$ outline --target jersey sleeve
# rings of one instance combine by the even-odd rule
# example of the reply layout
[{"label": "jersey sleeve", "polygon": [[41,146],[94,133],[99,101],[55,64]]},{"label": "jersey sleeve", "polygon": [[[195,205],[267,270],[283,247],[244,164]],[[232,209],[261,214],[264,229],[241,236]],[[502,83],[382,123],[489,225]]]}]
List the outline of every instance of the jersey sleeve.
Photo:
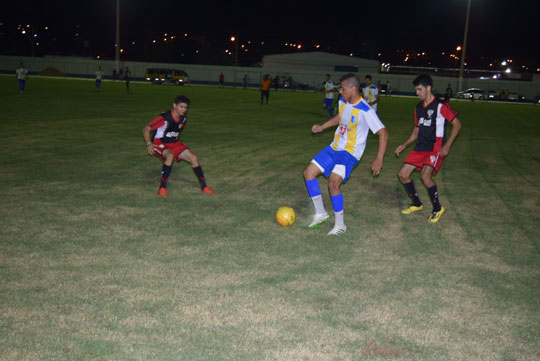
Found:
[{"label": "jersey sleeve", "polygon": [[443,103],[443,104],[440,110],[441,115],[449,122],[453,121],[453,119],[457,117],[458,114],[459,113],[452,109],[448,103]]},{"label": "jersey sleeve", "polygon": [[415,107],[414,114],[414,123],[417,128],[418,126],[418,122],[417,111]]},{"label": "jersey sleeve", "polygon": [[384,125],[377,115],[377,113],[372,109],[365,113],[366,121],[369,127],[373,134],[375,134],[381,129],[386,127]]},{"label": "jersey sleeve", "polygon": [[153,121],[149,123],[149,125],[153,131],[159,128],[164,125],[165,121],[163,117],[163,116],[159,115],[161,116],[156,117]]}]

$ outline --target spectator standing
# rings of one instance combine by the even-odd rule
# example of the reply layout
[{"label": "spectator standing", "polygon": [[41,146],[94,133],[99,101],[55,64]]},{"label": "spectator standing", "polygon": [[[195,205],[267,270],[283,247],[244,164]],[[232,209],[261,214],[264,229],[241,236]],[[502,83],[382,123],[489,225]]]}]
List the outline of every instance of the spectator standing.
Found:
[{"label": "spectator standing", "polygon": [[127,66],[124,75],[125,81],[127,92],[130,92],[130,87],[131,73],[128,67]]},{"label": "spectator standing", "polygon": [[263,102],[263,97],[267,98],[266,99],[266,104],[268,104],[269,97],[269,93],[271,82],[272,81],[270,76],[267,74],[265,75],[264,75],[261,86],[261,94],[260,103],[262,106]]},{"label": "spectator standing", "polygon": [[445,92],[445,96],[444,100],[446,103],[449,102],[450,98],[454,97],[453,96],[453,92],[450,82],[447,87]]},{"label": "spectator standing", "polygon": [[219,78],[219,86],[223,88],[224,86],[224,74],[222,73],[220,73]]},{"label": "spectator standing", "polygon": [[22,62],[21,62],[16,70],[16,77],[18,82],[19,88],[19,92],[22,93],[24,92],[26,79],[27,79],[28,71],[24,66]]},{"label": "spectator standing", "polygon": [[101,68],[101,66],[98,66],[98,68],[95,72],[95,85],[97,90],[100,90],[101,82],[103,78],[104,74],[104,73]]}]

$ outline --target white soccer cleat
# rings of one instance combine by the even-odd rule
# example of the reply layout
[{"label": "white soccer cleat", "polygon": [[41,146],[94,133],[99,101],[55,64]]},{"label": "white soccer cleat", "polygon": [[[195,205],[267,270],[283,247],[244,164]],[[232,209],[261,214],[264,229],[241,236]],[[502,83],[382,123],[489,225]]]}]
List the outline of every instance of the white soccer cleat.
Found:
[{"label": "white soccer cleat", "polygon": [[330,217],[328,213],[323,213],[325,214],[316,214],[314,215],[312,223],[307,228],[314,229],[318,227],[322,224],[326,222],[330,219]]},{"label": "white soccer cleat", "polygon": [[337,235],[345,233],[347,228],[345,225],[335,225],[332,230],[327,234],[330,235]]}]

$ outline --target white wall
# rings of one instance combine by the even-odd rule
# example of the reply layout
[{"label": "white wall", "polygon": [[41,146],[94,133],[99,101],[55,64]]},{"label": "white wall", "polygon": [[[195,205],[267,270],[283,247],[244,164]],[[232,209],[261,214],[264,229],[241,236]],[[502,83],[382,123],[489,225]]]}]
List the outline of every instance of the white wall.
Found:
[{"label": "white wall", "polygon": [[[304,71],[296,69],[278,68],[267,69],[263,68],[181,64],[134,62],[121,62],[121,67],[129,67],[133,77],[143,79],[147,67],[167,67],[185,70],[189,75],[192,82],[204,84],[216,84],[220,73],[223,72],[226,85],[235,85],[240,86],[243,82],[243,75],[248,74],[250,86],[258,87],[264,74],[290,76],[296,81],[313,86],[320,85],[324,80],[326,71]],[[67,76],[77,76],[92,79],[97,66],[101,66],[107,77],[111,77],[116,62],[109,60],[99,60],[87,58],[46,56],[42,58],[34,57],[0,56],[0,72],[14,73],[20,62],[24,62],[30,73],[36,74],[48,67],[52,67],[62,72]],[[471,87],[476,87],[488,90],[504,89],[521,94],[530,99],[540,95],[540,77],[533,77],[533,82],[528,81],[464,79],[464,88]],[[415,75],[398,75],[390,73],[371,73],[374,83],[390,81],[394,93],[413,93],[412,81]],[[449,82],[455,91],[457,87],[457,78],[445,77],[434,77],[434,92],[443,94]],[[333,80],[337,82],[344,73],[330,72]],[[366,74],[358,72],[358,77],[362,80]]]}]

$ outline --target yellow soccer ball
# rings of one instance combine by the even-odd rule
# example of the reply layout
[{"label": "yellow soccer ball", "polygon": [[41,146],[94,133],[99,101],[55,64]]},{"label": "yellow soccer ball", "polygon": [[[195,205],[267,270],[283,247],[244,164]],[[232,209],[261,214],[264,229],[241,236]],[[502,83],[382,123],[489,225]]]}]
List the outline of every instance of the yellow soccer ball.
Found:
[{"label": "yellow soccer ball", "polygon": [[278,224],[285,227],[292,226],[295,222],[296,218],[296,214],[294,210],[290,207],[284,206],[285,207],[280,207],[277,211],[275,215],[276,220]]}]

